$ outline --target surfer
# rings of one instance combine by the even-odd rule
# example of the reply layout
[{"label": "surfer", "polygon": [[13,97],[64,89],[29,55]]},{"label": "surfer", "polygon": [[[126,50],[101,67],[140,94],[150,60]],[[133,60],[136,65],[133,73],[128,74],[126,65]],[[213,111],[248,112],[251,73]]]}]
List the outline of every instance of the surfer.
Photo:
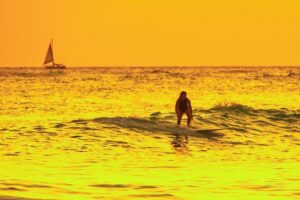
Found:
[{"label": "surfer", "polygon": [[191,102],[187,97],[187,93],[184,91],[182,91],[177,101],[176,102],[175,109],[177,116],[177,125],[180,126],[181,122],[181,121],[183,114],[186,114],[187,116],[187,126],[190,126],[190,123],[193,117],[192,114],[192,109]]}]

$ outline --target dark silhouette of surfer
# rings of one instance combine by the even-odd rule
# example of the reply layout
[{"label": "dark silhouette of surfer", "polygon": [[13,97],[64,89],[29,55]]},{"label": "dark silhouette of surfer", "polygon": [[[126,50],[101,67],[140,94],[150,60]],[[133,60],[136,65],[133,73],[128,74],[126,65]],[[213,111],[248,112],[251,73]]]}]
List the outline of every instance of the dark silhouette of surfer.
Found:
[{"label": "dark silhouette of surfer", "polygon": [[175,109],[177,116],[177,125],[180,125],[183,114],[186,114],[187,116],[187,126],[190,126],[190,122],[191,122],[193,117],[192,114],[192,109],[191,102],[187,97],[187,93],[184,91],[182,91],[177,101],[176,102]]}]

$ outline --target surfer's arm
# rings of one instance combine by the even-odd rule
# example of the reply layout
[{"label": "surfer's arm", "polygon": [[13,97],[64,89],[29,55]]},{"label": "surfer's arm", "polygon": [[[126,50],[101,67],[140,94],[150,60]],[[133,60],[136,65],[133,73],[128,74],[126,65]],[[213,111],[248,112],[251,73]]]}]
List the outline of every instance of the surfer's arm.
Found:
[{"label": "surfer's arm", "polygon": [[179,102],[177,101],[176,100],[175,109],[176,114],[180,113],[179,112]]},{"label": "surfer's arm", "polygon": [[192,117],[193,116],[193,112],[191,102],[189,100],[188,105],[188,111],[190,116]]}]

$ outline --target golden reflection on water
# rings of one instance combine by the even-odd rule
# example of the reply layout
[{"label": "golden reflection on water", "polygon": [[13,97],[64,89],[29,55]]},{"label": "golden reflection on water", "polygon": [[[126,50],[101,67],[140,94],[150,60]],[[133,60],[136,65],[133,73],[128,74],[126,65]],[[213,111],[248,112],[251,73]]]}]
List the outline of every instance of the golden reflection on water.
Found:
[{"label": "golden reflection on water", "polygon": [[[147,68],[122,69],[116,68],[94,68],[90,69],[68,69],[64,71],[48,71],[37,69],[0,69],[1,90],[0,129],[1,168],[0,173],[0,199],[174,199],[297,199],[300,195],[298,187],[300,183],[299,160],[300,106],[300,68]],[[192,125],[196,131],[185,128],[179,128],[175,126],[174,104],[180,90],[186,90],[194,108],[194,120]]]}]

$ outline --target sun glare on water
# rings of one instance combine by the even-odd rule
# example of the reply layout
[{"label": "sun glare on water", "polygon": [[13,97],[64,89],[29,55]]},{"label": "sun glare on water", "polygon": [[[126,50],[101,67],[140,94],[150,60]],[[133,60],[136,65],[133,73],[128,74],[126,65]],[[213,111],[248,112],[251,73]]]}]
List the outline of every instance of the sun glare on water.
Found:
[{"label": "sun glare on water", "polygon": [[[2,154],[0,176],[0,198],[7,199],[190,199],[296,199],[299,195],[299,137],[300,127],[299,68],[129,68],[75,68],[62,71],[46,71],[42,69],[0,69],[1,93],[0,149]],[[176,127],[175,102],[181,90],[186,90],[193,107],[193,115],[192,128],[185,128],[185,117],[182,128]]]}]

